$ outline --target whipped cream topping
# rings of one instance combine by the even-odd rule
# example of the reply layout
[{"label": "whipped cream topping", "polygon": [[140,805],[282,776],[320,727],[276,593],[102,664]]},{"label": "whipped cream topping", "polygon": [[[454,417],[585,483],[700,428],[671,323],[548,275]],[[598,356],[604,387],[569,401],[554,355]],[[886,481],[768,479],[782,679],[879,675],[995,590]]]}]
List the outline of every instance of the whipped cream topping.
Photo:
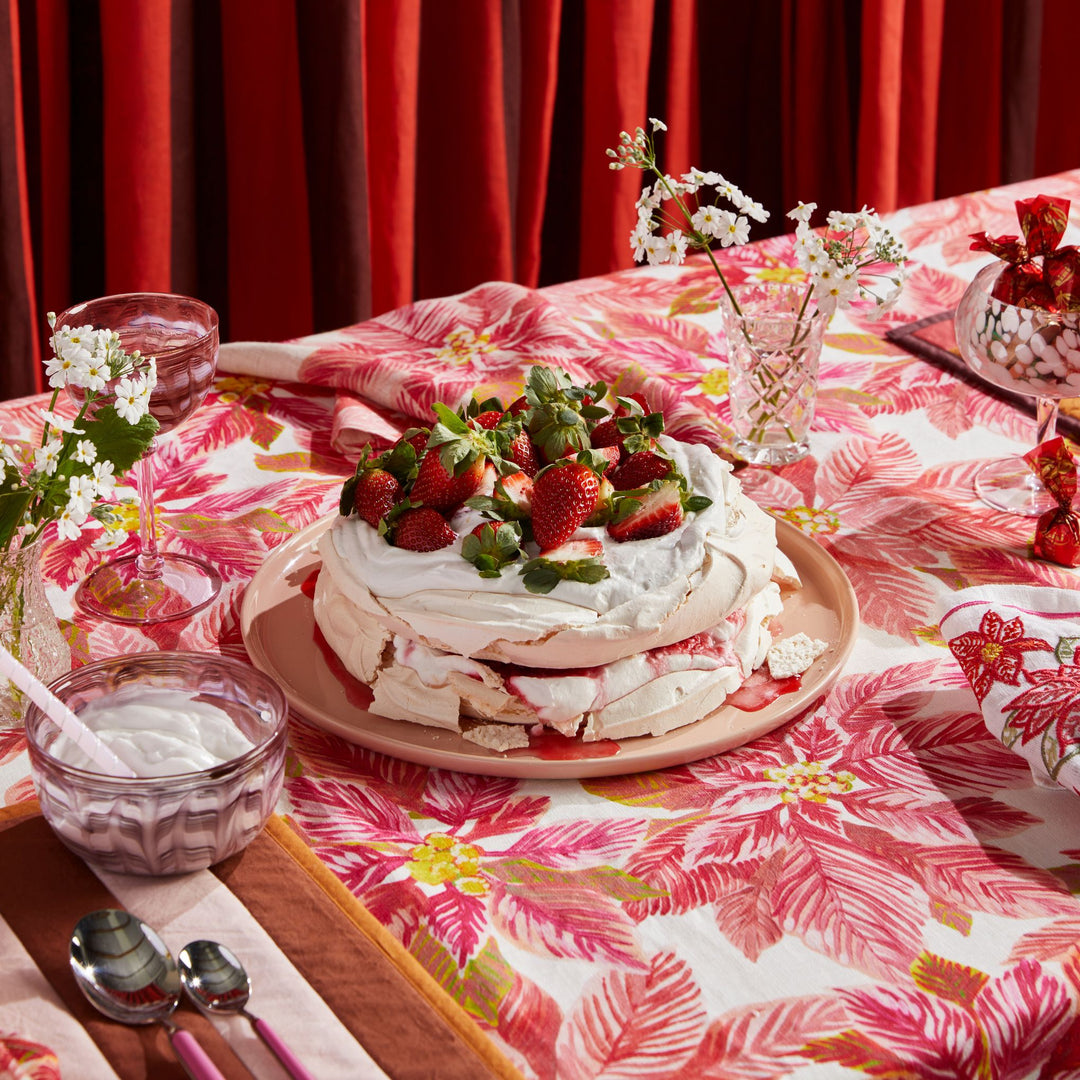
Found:
[{"label": "whipped cream topping", "polygon": [[[610,540],[603,527],[579,530],[578,535],[599,538],[610,577],[594,585],[564,580],[547,596],[529,593],[513,565],[497,579],[482,579],[460,553],[461,538],[438,552],[418,553],[395,548],[366,523],[354,517],[338,518],[318,544],[323,563],[315,605],[317,621],[346,627],[353,607],[387,631],[444,651],[465,656],[560,668],[606,663],[649,648],[672,643],[720,622],[764,588],[772,576],[776,551],[774,521],[743,494],[730,466],[706,447],[661,437],[660,442],[696,493],[713,500],[705,510],[688,515],[682,527],[662,537],[621,543]],[[367,667],[382,646],[380,642],[358,666]]]},{"label": "whipped cream topping", "polygon": [[[88,703],[78,713],[80,720],[94,731],[138,777],[161,777],[208,769],[237,757],[251,750],[254,744],[239,730],[227,712],[189,690],[130,686]],[[76,744],[65,735],[60,735],[50,748],[50,754],[61,762],[87,771],[100,772],[101,768]]]}]

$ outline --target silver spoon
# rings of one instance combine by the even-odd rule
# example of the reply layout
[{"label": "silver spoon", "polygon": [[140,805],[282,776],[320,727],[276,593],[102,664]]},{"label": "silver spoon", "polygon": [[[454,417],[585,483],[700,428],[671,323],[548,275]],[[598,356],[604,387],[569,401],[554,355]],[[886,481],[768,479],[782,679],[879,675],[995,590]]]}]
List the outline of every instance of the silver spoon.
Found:
[{"label": "silver spoon", "polygon": [[255,1030],[295,1080],[314,1080],[312,1075],[267,1022],[249,1013],[246,1008],[250,996],[251,984],[245,969],[233,953],[223,946],[209,940],[199,940],[190,943],[180,950],[178,957],[180,977],[184,987],[195,1004],[205,1013],[236,1013],[247,1018]]},{"label": "silver spoon", "polygon": [[103,909],[84,916],[75,926],[70,945],[70,963],[77,985],[91,1004],[107,1017],[121,1023],[137,1025],[160,1023],[165,1027],[176,1055],[192,1080],[225,1080],[193,1035],[168,1020],[180,1001],[181,987],[176,964],[167,948],[154,930],[126,911],[115,909]]}]

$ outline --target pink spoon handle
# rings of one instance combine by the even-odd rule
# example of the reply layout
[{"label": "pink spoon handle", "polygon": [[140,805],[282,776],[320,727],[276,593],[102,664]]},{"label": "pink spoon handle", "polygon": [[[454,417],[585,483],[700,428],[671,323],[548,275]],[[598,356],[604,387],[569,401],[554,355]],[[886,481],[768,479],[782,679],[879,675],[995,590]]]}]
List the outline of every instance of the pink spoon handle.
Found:
[{"label": "pink spoon handle", "polygon": [[191,1033],[178,1027],[169,1031],[169,1037],[177,1056],[193,1080],[226,1080]]},{"label": "pink spoon handle", "polygon": [[316,1080],[266,1021],[256,1018],[252,1018],[253,1025],[257,1033],[263,1040],[295,1080]]}]

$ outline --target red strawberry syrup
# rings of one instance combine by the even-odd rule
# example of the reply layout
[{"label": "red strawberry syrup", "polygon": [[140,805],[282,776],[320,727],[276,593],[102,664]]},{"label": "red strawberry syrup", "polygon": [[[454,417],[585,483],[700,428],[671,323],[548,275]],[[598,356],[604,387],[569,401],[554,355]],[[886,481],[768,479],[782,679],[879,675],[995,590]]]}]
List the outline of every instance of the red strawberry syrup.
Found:
[{"label": "red strawberry syrup", "polygon": [[593,742],[585,742],[577,738],[569,738],[552,729],[539,727],[530,729],[530,744],[526,752],[543,760],[576,760],[594,758],[604,758],[617,755],[620,750],[619,744],[612,740],[600,740]]},{"label": "red strawberry syrup", "polygon": [[735,691],[727,697],[725,704],[734,706],[744,711],[757,711],[771,704],[782,695],[796,691],[801,688],[801,676],[796,675],[785,679],[774,679],[770,675],[766,666],[757,670]]}]

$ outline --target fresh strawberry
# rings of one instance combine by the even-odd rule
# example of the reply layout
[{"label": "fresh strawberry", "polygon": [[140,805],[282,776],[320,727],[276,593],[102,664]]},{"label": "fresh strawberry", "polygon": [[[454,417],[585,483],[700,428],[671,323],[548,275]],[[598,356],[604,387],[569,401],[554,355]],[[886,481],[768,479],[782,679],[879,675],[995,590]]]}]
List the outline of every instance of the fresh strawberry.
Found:
[{"label": "fresh strawberry", "polygon": [[614,512],[613,498],[614,490],[612,483],[606,476],[601,476],[596,505],[593,511],[583,524],[588,527],[605,525],[611,518]]},{"label": "fresh strawberry", "polygon": [[[619,395],[625,398],[634,401],[641,409],[643,415],[648,415],[653,412],[645,395],[641,392],[633,392],[626,395]],[[631,410],[625,406],[620,404],[615,411],[615,416],[623,416],[631,414]]]},{"label": "fresh strawberry", "polygon": [[592,448],[597,449],[620,446],[626,437],[618,429],[616,417],[610,416],[597,424],[591,431],[589,437]]},{"label": "fresh strawberry", "polygon": [[619,463],[621,456],[620,446],[615,445],[580,451],[574,456],[576,460],[588,465],[600,475],[607,475],[610,469]]},{"label": "fresh strawberry", "polygon": [[672,481],[648,492],[640,498],[624,498],[614,520],[607,525],[607,533],[618,542],[640,540],[664,535],[679,527],[683,520],[682,496],[679,487]]},{"label": "fresh strawberry", "polygon": [[609,477],[614,488],[618,490],[625,490],[646,487],[653,481],[666,478],[672,470],[672,464],[669,459],[651,450],[641,450],[628,456],[619,466],[610,472]]},{"label": "fresh strawberry", "polygon": [[488,409],[480,413],[471,419],[471,423],[486,430],[492,430],[498,425],[504,414],[501,410]]},{"label": "fresh strawberry", "polygon": [[541,550],[539,557],[554,562],[566,562],[579,559],[590,558],[600,558],[603,554],[603,543],[596,537],[582,537],[567,541],[555,548]]},{"label": "fresh strawberry", "polygon": [[539,469],[540,465],[528,431],[523,430],[511,442],[506,456],[508,460],[516,464],[530,477],[534,477]]},{"label": "fresh strawberry", "polygon": [[596,505],[599,488],[599,478],[594,471],[585,465],[571,461],[551,466],[541,471],[534,480],[532,502],[532,523],[534,538],[541,549],[554,548],[565,542],[592,513]]},{"label": "fresh strawberry", "polygon": [[411,446],[418,460],[425,450],[430,433],[428,428],[410,428],[397,440],[392,448],[393,451],[405,444]]},{"label": "fresh strawberry", "polygon": [[531,593],[546,594],[556,587],[562,580],[573,580],[592,584],[609,577],[609,572],[599,557],[603,551],[603,544],[597,538],[581,538],[567,541],[553,548],[541,551],[539,557],[529,560],[520,571],[525,586]]},{"label": "fresh strawberry", "polygon": [[395,522],[392,529],[393,542],[397,547],[412,551],[423,552],[435,551],[447,546],[455,540],[456,534],[444,518],[437,510],[427,506],[407,508]]},{"label": "fresh strawberry", "polygon": [[506,412],[512,416],[517,416],[529,408],[529,403],[525,395],[519,397],[507,407]]},{"label": "fresh strawberry", "polygon": [[483,481],[486,463],[485,459],[477,457],[457,477],[447,471],[437,450],[429,450],[421,461],[415,482],[409,494],[412,501],[441,510],[454,509],[478,491]]},{"label": "fresh strawberry", "polygon": [[502,567],[520,558],[522,537],[520,526],[515,522],[491,520],[477,525],[463,541],[461,556],[474,565],[482,577],[499,577]]},{"label": "fresh strawberry", "polygon": [[502,486],[502,491],[519,512],[526,515],[531,514],[534,481],[526,472],[522,471],[499,478],[498,484]]},{"label": "fresh strawberry", "polygon": [[362,519],[377,528],[381,519],[387,514],[403,493],[401,485],[392,474],[381,468],[374,468],[363,471],[358,477],[356,485],[353,491],[353,501],[354,509]]}]

